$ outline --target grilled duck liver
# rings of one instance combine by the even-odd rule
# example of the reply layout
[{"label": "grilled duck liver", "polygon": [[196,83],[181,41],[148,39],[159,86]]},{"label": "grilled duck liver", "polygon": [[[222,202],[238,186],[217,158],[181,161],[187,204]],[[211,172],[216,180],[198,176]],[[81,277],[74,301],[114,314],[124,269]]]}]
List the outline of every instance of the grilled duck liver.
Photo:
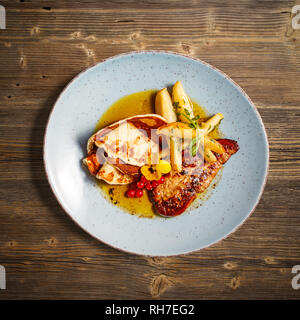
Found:
[{"label": "grilled duck liver", "polygon": [[225,149],[225,153],[221,155],[216,154],[217,160],[216,162],[210,163],[203,162],[199,159],[193,163],[187,163],[184,167],[183,171],[179,173],[172,172],[165,176],[165,182],[157,187],[150,193],[150,197],[158,214],[165,216],[176,216],[184,212],[196,197],[198,193],[202,193],[208,187],[219,170],[228,160],[233,154],[237,152],[239,148],[237,142],[229,139],[219,139],[218,142],[222,144]]}]

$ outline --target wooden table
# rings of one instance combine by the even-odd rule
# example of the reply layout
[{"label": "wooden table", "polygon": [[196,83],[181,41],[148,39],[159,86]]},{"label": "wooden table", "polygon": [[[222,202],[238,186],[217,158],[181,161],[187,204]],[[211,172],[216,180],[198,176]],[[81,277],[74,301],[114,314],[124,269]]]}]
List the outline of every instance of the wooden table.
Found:
[{"label": "wooden table", "polygon": [[[91,299],[148,299],[152,298],[175,299],[193,299],[300,298],[300,290],[293,290],[291,284],[293,265],[300,265],[300,66],[300,30],[293,30],[291,9],[298,2],[285,0],[263,1],[256,0],[222,1],[145,1],[122,0],[56,1],[2,0],[1,4],[6,7],[7,30],[0,30],[0,264],[6,267],[7,290],[0,290],[0,299]],[[51,191],[44,172],[42,157],[43,137],[49,112],[62,89],[77,73],[103,59],[120,53],[143,49],[170,50],[200,58],[222,70],[244,88],[256,105],[266,126],[270,145],[270,167],[268,181],[262,198],[256,210],[243,226],[226,239],[211,247],[189,255],[166,258],[152,258],[132,255],[117,251],[93,239],[72,222],[58,204]]]}]

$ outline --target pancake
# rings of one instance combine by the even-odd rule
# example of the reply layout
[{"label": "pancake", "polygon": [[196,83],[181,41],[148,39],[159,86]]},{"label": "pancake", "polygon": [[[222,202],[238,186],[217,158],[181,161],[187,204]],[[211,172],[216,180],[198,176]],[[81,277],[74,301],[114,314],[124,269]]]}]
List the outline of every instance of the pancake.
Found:
[{"label": "pancake", "polygon": [[88,155],[83,161],[87,166],[91,174],[97,178],[105,181],[110,184],[128,184],[132,182],[133,178],[139,174],[139,168],[149,163],[149,157],[159,156],[159,143],[154,130],[165,124],[166,120],[161,116],[154,114],[146,114],[127,118],[114,123],[98,131],[89,138],[87,146]]}]

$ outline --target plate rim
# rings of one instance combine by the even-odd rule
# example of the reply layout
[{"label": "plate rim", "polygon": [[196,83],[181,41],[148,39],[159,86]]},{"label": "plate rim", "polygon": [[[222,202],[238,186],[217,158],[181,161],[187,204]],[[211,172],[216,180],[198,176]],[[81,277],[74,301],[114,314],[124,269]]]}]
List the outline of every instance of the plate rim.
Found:
[{"label": "plate rim", "polygon": [[[102,59],[93,65],[85,68],[73,77],[64,87],[56,99],[49,113],[45,129],[43,141],[43,164],[49,186],[56,199],[60,206],[76,225],[80,227],[85,232],[95,239],[112,248],[128,254],[133,254],[138,256],[153,257],[168,257],[192,254],[199,251],[217,244],[228,237],[239,229],[253,213],[260,201],[265,188],[268,177],[270,157],[268,136],[261,116],[257,108],[244,89],[224,72],[216,67],[207,62],[189,55],[167,50],[136,50],[122,53]],[[50,119],[51,119],[56,105],[65,92],[81,75],[90,70],[107,61],[117,59],[123,56],[127,56],[139,54],[145,54],[149,54],[153,53],[171,55],[179,56],[196,61],[218,72],[222,75],[238,89],[247,100],[253,109],[260,123],[264,133],[264,138],[266,145],[266,167],[261,187],[255,203],[252,209],[241,222],[237,225],[227,234],[219,238],[215,241],[199,248],[182,253],[175,253],[164,255],[156,255],[136,252],[123,249],[106,242],[94,235],[84,227],[77,222],[64,206],[60,200],[59,196],[51,182],[47,167],[46,155],[45,148]]]}]

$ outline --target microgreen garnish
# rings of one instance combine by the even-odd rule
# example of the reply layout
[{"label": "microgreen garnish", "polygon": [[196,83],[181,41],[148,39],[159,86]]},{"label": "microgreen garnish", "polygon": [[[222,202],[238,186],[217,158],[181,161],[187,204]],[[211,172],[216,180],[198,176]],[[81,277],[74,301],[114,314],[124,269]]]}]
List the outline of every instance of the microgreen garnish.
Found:
[{"label": "microgreen garnish", "polygon": [[185,113],[189,116],[190,116],[190,111],[189,113],[188,109],[184,108]]},{"label": "microgreen garnish", "polygon": [[[173,105],[175,109],[177,117],[181,116],[187,119],[189,127],[196,130],[200,128],[198,121],[200,117],[200,115],[196,115],[195,117],[191,117],[191,113],[190,112],[187,108],[183,108],[184,112],[184,113],[178,111],[178,110],[180,107],[180,106],[179,102],[174,102]],[[197,153],[197,148],[200,137],[197,137],[192,139],[190,147],[190,152],[193,157],[195,157]]]},{"label": "microgreen garnish", "polygon": [[191,144],[191,149],[190,151],[192,156],[195,157],[197,153],[197,149],[198,143],[200,139],[200,137],[195,137],[197,138],[193,138]]}]

